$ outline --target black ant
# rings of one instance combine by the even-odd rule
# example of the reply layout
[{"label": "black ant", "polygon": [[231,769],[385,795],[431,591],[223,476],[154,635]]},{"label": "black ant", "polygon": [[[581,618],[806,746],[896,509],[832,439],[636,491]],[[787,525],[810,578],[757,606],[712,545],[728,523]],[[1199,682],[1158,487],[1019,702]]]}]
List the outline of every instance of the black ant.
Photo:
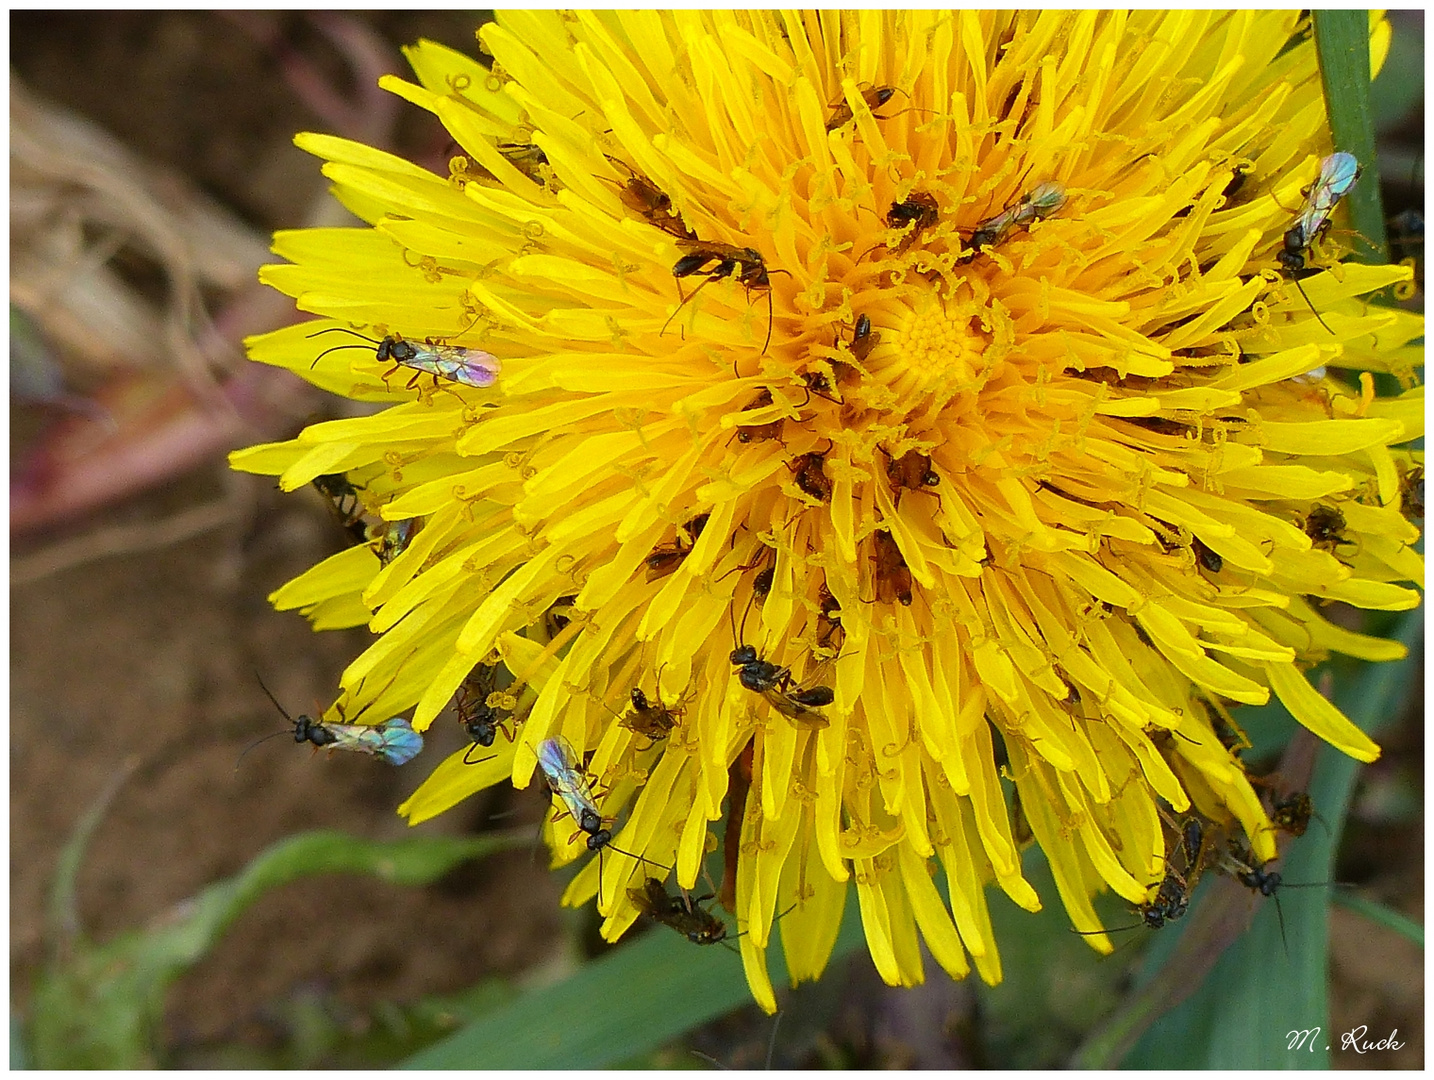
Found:
[{"label": "black ant", "polygon": [[[769,327],[761,355],[765,355],[770,343],[773,320],[773,306],[770,278],[771,273],[791,274],[784,270],[768,270],[761,253],[751,247],[741,248],[719,242],[695,240],[677,240],[678,247],[687,252],[674,266],[672,272],[678,283],[680,302],[677,308],[664,324],[660,336],[677,312],[708,283],[733,276],[750,293],[754,289],[766,292],[769,306]],[[705,278],[690,295],[683,296],[680,279],[701,273]]]}]

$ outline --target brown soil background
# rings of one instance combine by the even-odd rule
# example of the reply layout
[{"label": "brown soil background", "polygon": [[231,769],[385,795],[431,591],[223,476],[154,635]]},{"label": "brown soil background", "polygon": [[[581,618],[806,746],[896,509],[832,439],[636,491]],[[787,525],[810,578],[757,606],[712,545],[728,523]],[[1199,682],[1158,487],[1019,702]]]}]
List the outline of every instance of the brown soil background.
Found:
[{"label": "brown soil background", "polygon": [[[270,479],[232,474],[219,459],[129,501],[15,539],[18,560],[116,525],[148,526],[204,504],[225,507],[222,524],[181,542],[121,554],[98,547],[86,561],[13,585],[11,600],[11,975],[14,1006],[22,1015],[45,948],[43,910],[58,851],[83,813],[127,757],[140,757],[140,771],[118,792],[78,879],[82,926],[95,941],[139,926],[211,882],[233,874],[267,845],[305,828],[336,827],[369,837],[398,837],[408,831],[393,810],[424,777],[425,767],[397,770],[341,754],[326,760],[276,738],[233,767],[245,744],[284,725],[255,683],[256,670],[293,713],[332,698],[340,670],[368,638],[362,631],[314,634],[296,613],[273,613],[264,597],[340,545],[341,536],[316,493],[280,496]],[[558,942],[575,938],[574,917],[558,909],[559,882],[523,853],[487,860],[428,889],[404,889],[358,878],[321,878],[281,889],[256,904],[170,996],[165,1035],[171,1064],[205,1064],[209,1049],[225,1044],[270,1045],[283,1036],[282,1003],[313,990],[361,1015],[379,1004],[456,991],[492,974],[514,976],[564,959]],[[183,174],[261,233],[297,225],[325,185],[314,160],[291,145],[294,131],[329,129],[277,75],[274,55],[224,15],[181,12],[11,13],[12,67],[34,93],[92,119],[142,157]],[[862,1065],[948,1066],[979,1063],[969,1044],[972,994],[937,974],[921,992],[888,991],[863,963],[833,975],[825,1037],[808,1031],[808,1044],[841,1045],[846,1056],[798,1059]],[[1396,1026],[1407,1048],[1394,1054],[1337,1057],[1341,1065],[1418,1068],[1423,1062],[1423,958],[1410,943],[1337,910],[1333,930],[1335,1032],[1363,1023],[1377,1039]],[[1386,756],[1361,784],[1362,813],[1349,828],[1340,873],[1423,922],[1423,818],[1389,818],[1388,801],[1407,791],[1422,805],[1422,712],[1416,709],[1385,740]],[[394,73],[409,74],[396,47],[424,36],[473,52],[473,18],[454,12],[361,15],[392,49]],[[747,1011],[698,1035],[693,1043],[735,1065],[760,1066],[769,1024]],[[542,799],[495,791],[424,827],[425,832],[472,833],[497,811],[517,807],[516,822],[537,822]],[[447,139],[428,117],[404,106],[392,149],[431,165],[443,160]],[[281,15],[270,24],[343,88],[344,65],[303,16]],[[52,408],[12,402],[12,459],[46,436],[57,419]],[[436,762],[460,740],[441,722],[423,761]],[[249,441],[287,437],[297,426],[279,417]]]}]

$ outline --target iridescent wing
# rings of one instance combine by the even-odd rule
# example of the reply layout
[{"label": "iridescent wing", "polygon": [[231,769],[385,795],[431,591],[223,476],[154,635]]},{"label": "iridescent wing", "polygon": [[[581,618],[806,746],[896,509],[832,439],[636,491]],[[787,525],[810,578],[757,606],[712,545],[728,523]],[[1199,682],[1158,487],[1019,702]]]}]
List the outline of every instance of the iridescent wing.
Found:
[{"label": "iridescent wing", "polygon": [[476,388],[483,388],[493,385],[502,366],[498,358],[485,351],[458,346],[430,345],[415,346],[416,353],[411,359],[400,361],[406,366],[443,378]]},{"label": "iridescent wing", "polygon": [[561,798],[575,822],[583,822],[583,811],[589,811],[596,817],[600,817],[586,778],[577,763],[577,756],[565,739],[559,737],[544,740],[539,745],[537,754],[539,765],[548,781],[550,789]]},{"label": "iridescent wing", "polygon": [[1353,155],[1345,152],[1338,152],[1322,159],[1320,172],[1312,192],[1312,201],[1330,211],[1338,200],[1348,194],[1358,180],[1361,170],[1357,160]]},{"label": "iridescent wing", "polygon": [[1066,201],[1066,192],[1062,186],[1053,182],[1046,182],[1041,184],[1030,193],[1022,203],[1026,208],[1024,215],[1024,220],[1040,219],[1060,209]]},{"label": "iridescent wing", "polygon": [[423,748],[424,742],[422,734],[413,729],[409,720],[400,717],[390,719],[377,726],[380,737],[379,755],[393,765],[402,765],[414,758]]},{"label": "iridescent wing", "polygon": [[1351,190],[1358,179],[1361,171],[1357,161],[1352,154],[1338,152],[1323,159],[1318,177],[1310,189],[1306,204],[1297,217],[1294,228],[1300,230],[1300,235],[1306,245],[1311,243],[1332,213],[1339,200]]},{"label": "iridescent wing", "polygon": [[335,749],[364,753],[381,758],[393,765],[402,765],[409,761],[423,749],[423,736],[413,729],[409,721],[403,718],[392,718],[377,725],[349,724],[326,724],[325,728],[337,737],[331,745]]}]

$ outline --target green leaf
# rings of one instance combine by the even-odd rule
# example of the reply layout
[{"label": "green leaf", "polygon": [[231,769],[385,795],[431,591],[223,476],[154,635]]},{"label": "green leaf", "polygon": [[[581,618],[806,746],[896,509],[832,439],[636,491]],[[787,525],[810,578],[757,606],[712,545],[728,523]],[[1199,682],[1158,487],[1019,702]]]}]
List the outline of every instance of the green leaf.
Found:
[{"label": "green leaf", "polygon": [[[1142,1068],[1328,1068],[1327,927],[1331,888],[1280,889],[1279,904],[1262,902],[1250,931],[1223,952],[1206,979],[1192,995],[1151,1027],[1122,1064]],[[1279,867],[1285,882],[1295,884],[1330,882],[1334,855],[1359,763],[1324,746],[1316,764],[1310,792],[1330,831],[1313,828],[1291,844]],[[1150,1022],[1151,988],[1160,989],[1163,981],[1193,981],[1189,971],[1164,965],[1222,892],[1259,902],[1254,895],[1228,878],[1204,882],[1191,906],[1193,915],[1160,933],[1147,961],[1149,978],[1106,1027],[1120,1030],[1120,1040],[1093,1039],[1104,1058],[1082,1057],[1082,1064],[1120,1063],[1120,1049]],[[1367,665],[1335,695],[1337,703],[1360,728],[1373,734],[1394,715],[1413,685],[1423,627],[1421,609],[1404,616],[1397,638],[1410,647],[1412,656],[1396,663]],[[1312,1049],[1289,1050],[1291,1032],[1320,1030]]]},{"label": "green leaf", "polygon": [[[469,838],[411,836],[395,841],[371,841],[332,831],[309,832],[282,840],[256,857],[238,876],[214,885],[174,907],[150,929],[126,933],[102,946],[93,946],[75,929],[42,972],[35,993],[30,1028],[30,1048],[36,1068],[152,1068],[159,1064],[155,1040],[168,986],[203,957],[227,928],[247,907],[268,891],[301,878],[330,873],[369,874],[399,885],[426,885],[463,861],[533,843],[530,831]],[[68,849],[61,878],[72,874],[96,814],[88,814]],[[53,909],[63,916],[66,896],[73,894],[71,885],[57,881]]]},{"label": "green leaf", "polygon": [[[401,1067],[415,1069],[595,1069],[629,1063],[689,1030],[752,1000],[739,956],[721,946],[697,946],[665,928],[656,927],[588,964],[563,982],[526,993],[508,1005],[409,1059]],[[831,959],[833,963],[865,945],[857,903],[848,903]],[[775,934],[767,955],[774,987],[787,980],[783,954]]]},{"label": "green leaf", "polygon": [[1363,168],[1361,178],[1345,200],[1353,226],[1361,238],[1354,257],[1365,264],[1388,262],[1387,245],[1370,104],[1369,12],[1365,10],[1318,10],[1313,12],[1314,33],[1334,149],[1353,154]]}]

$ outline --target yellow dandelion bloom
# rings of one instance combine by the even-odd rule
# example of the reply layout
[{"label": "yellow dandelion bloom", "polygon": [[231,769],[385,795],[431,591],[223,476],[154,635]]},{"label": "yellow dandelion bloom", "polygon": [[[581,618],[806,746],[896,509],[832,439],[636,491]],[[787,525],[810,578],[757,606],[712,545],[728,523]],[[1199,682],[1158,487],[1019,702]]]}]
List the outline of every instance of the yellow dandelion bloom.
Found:
[{"label": "yellow dandelion bloom", "polygon": [[[367,625],[379,639],[346,670],[332,719],[412,714],[422,731],[457,697],[474,747],[442,763],[400,812],[418,823],[503,778],[523,788],[566,746],[568,773],[547,774],[582,820],[550,827],[556,862],[587,858],[565,900],[597,899],[611,940],[660,903],[649,877],[695,889],[713,851],[755,997],[775,1008],[763,957],[776,929],[794,980],[820,975],[853,889],[875,967],[893,985],[922,980],[921,939],[949,974],[1001,978],[984,892],[992,882],[1026,910],[1040,907],[1018,855],[1032,839],[1044,850],[1075,929],[1099,932],[1092,896],[1109,889],[1133,905],[1153,904],[1172,856],[1171,818],[1196,812],[1272,859],[1274,832],[1229,737],[1232,705],[1278,699],[1319,738],[1366,762],[1379,748],[1309,684],[1304,670],[1331,652],[1388,661],[1403,649],[1328,621],[1326,603],[1398,611],[1420,603],[1419,531],[1404,514],[1423,455],[1397,447],[1422,435],[1421,319],[1361,299],[1411,277],[1407,267],[1340,264],[1337,230],[1297,252],[1319,271],[1294,284],[1279,256],[1329,147],[1314,50],[1296,12],[751,12],[501,12],[479,35],[492,67],[428,41],[407,51],[418,80],[383,85],[439,118],[457,146],[445,177],[365,146],[312,133],[298,137],[364,227],[279,233],[264,279],[318,319],[250,341],[250,356],[386,410],[309,427],[294,441],[237,452],[233,464],[297,488],[319,478],[368,535],[274,595],[323,627]],[[1370,372],[1394,373],[1406,391],[1377,397]],[[1372,35],[1376,67],[1389,37],[1380,23]]]}]

